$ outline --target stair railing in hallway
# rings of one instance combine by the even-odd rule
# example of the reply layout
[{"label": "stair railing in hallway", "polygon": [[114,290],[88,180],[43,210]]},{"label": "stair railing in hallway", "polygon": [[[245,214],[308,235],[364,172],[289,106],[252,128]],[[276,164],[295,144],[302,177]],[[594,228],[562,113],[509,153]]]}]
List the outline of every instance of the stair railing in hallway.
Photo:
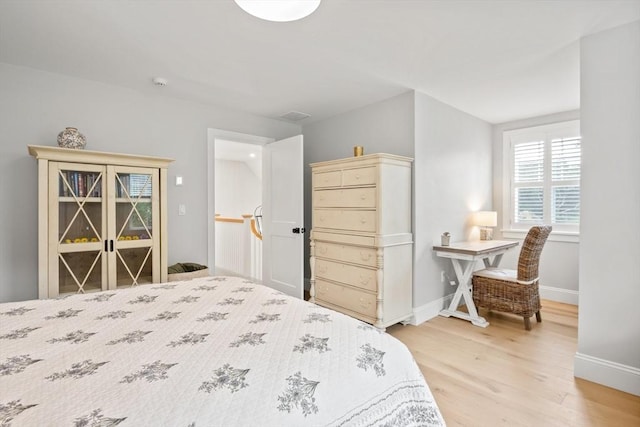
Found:
[{"label": "stair railing in hallway", "polygon": [[262,236],[259,232],[253,214],[244,214],[241,218],[223,217],[217,214],[215,218],[215,250],[216,258],[215,263],[216,273],[240,276],[259,281],[262,280]]}]

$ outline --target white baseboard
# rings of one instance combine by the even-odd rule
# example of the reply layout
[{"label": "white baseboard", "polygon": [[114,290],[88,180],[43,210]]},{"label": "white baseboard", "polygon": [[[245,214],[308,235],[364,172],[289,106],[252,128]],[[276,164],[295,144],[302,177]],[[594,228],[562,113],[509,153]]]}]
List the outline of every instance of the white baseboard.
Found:
[{"label": "white baseboard", "polygon": [[540,285],[539,288],[541,298],[558,302],[567,303],[567,304],[578,305],[578,297],[579,293],[578,291],[555,287]]},{"label": "white baseboard", "polygon": [[[406,323],[413,325],[418,325],[431,319],[437,316],[441,310],[447,307],[454,295],[453,293],[446,296],[418,307],[413,307],[413,317]],[[578,291],[564,289],[559,287],[539,286],[541,298],[553,301],[576,305],[578,305]]]},{"label": "white baseboard", "polygon": [[597,383],[635,395],[640,396],[640,369],[633,367],[602,359],[579,353],[576,353],[574,360],[574,376],[580,378]]},{"label": "white baseboard", "polygon": [[437,316],[441,310],[449,306],[449,305],[454,295],[453,293],[434,301],[428,303],[419,307],[413,307],[413,315],[407,323],[413,325],[418,325],[427,321]]}]

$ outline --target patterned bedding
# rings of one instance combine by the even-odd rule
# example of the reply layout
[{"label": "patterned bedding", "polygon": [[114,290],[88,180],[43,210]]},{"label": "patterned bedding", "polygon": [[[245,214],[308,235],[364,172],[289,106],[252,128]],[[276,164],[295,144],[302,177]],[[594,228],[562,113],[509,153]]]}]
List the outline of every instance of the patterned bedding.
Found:
[{"label": "patterned bedding", "polygon": [[0,304],[0,426],[187,426],[384,426],[445,425],[440,412],[416,364],[406,347],[390,335],[342,314],[285,295],[261,285],[231,277],[207,277],[185,282],[149,285],[115,291],[69,296],[59,299]]}]

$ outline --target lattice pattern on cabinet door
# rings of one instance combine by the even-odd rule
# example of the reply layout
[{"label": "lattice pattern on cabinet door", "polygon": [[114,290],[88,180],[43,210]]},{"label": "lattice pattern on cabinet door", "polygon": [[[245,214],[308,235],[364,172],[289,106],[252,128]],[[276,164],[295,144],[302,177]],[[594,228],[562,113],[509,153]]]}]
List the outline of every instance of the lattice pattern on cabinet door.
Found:
[{"label": "lattice pattern on cabinet door", "polygon": [[77,293],[84,293],[84,287],[87,281],[101,257],[102,253],[101,251],[97,251],[96,256],[86,274],[81,283],[71,267],[67,262],[64,257],[65,254],[60,253],[59,257],[62,262],[71,276],[78,287]]},{"label": "lattice pattern on cabinet door", "polygon": [[139,277],[145,266],[149,257],[152,252],[152,247],[149,247],[145,256],[136,274],[134,275],[129,267],[129,266],[119,251],[116,252],[118,257],[122,263],[129,275],[133,281],[131,286],[137,286]]},{"label": "lattice pattern on cabinet door", "polygon": [[122,181],[119,174],[116,174],[116,178],[125,197],[129,202],[133,206],[127,217],[123,222],[122,226],[117,234],[116,238],[119,238],[122,234],[130,220],[134,212],[135,212],[150,239],[152,238],[152,234],[137,208],[137,206],[151,181],[151,175],[147,175],[147,178],[144,184],[140,190],[136,199],[135,200],[130,196],[129,191]]},{"label": "lattice pattern on cabinet door", "polygon": [[[78,206],[77,211],[67,225],[66,229],[60,236],[59,244],[63,242],[69,231],[80,213],[86,218],[87,222],[95,234],[96,238],[100,241],[102,239],[101,234],[96,229],[93,223],[86,212],[84,206],[88,198],[84,197],[81,199],[77,196],[72,187],[66,178],[62,170],[58,172],[65,186]],[[88,194],[92,194],[102,177],[102,173],[100,172],[97,178],[87,193]]]}]

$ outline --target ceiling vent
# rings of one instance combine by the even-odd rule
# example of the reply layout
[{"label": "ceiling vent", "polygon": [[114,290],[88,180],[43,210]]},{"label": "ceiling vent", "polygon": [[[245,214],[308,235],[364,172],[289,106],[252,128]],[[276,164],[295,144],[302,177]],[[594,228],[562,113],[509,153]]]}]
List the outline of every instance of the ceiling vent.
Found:
[{"label": "ceiling vent", "polygon": [[280,116],[280,118],[291,121],[299,121],[307,118],[311,116],[311,115],[306,113],[294,111],[290,111],[290,112],[284,114]]}]

